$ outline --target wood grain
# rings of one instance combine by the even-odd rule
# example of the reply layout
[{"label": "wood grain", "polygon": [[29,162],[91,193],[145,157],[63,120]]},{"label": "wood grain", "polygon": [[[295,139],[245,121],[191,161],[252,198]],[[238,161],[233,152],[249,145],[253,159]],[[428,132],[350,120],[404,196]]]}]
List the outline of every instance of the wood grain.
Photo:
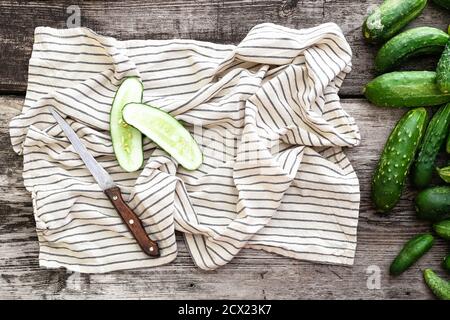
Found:
[{"label": "wood grain", "polygon": [[[0,0],[0,61],[4,61],[0,70],[0,92],[22,92],[26,90],[27,66],[32,47],[34,28],[38,26],[48,26],[65,29],[67,20],[70,15],[66,11],[70,5],[78,5],[81,11],[81,25],[92,29],[100,33],[123,39],[160,39],[183,38],[224,43],[239,43],[251,28],[258,23],[271,22],[294,28],[306,28],[330,21],[339,24],[343,30],[353,50],[353,71],[345,82],[341,92],[341,96],[352,97],[361,95],[362,86],[373,77],[373,61],[376,47],[365,44],[362,38],[360,27],[368,11],[382,0],[353,1],[349,0],[261,0],[257,1],[239,0],[228,1],[206,0],[165,0],[101,1],[93,0],[77,1],[73,0],[61,1],[6,1]],[[426,25],[446,29],[450,19],[450,12],[440,9],[435,4],[430,3],[423,14],[408,27]],[[409,62],[406,68],[427,69],[435,69],[436,58],[420,59]]]},{"label": "wood grain", "polygon": [[[356,259],[354,267],[346,267],[316,264],[290,259],[256,250],[244,250],[227,265],[213,272],[202,271],[195,267],[179,235],[179,254],[174,263],[156,268],[116,272],[103,275],[83,275],[63,270],[48,270],[38,267],[38,245],[29,194],[24,189],[21,175],[22,159],[11,150],[8,134],[8,122],[21,109],[22,97],[0,97],[0,299],[60,299],[64,298],[97,299],[115,298],[120,299],[207,299],[223,298],[232,299],[422,299],[432,297],[422,280],[421,269],[431,267],[444,274],[439,264],[448,251],[448,245],[439,240],[429,253],[408,271],[398,278],[388,276],[388,266],[404,242],[415,234],[429,230],[427,223],[416,220],[412,203],[415,193],[409,186],[398,205],[390,215],[376,215],[371,207],[369,194],[370,178],[382,147],[389,132],[404,110],[379,109],[360,99],[343,100],[344,108],[355,118],[361,130],[363,141],[361,145],[347,151],[360,179],[362,195]],[[381,269],[381,289],[371,290],[367,287],[367,269],[370,265]]]}]

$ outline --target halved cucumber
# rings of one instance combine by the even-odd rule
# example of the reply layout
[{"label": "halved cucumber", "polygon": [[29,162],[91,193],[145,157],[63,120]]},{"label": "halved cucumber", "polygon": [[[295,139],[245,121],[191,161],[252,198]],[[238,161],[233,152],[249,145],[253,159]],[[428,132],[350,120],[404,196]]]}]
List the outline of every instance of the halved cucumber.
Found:
[{"label": "halved cucumber", "polygon": [[123,120],[122,113],[124,107],[127,103],[136,102],[141,102],[144,90],[143,85],[139,78],[135,77],[129,77],[124,80],[117,91],[113,102],[110,117],[110,130],[114,152],[118,161],[120,166],[125,170],[129,172],[137,171],[142,166],[143,162],[142,134],[136,129],[130,126]]},{"label": "halved cucumber", "polygon": [[195,170],[202,164],[203,158],[202,152],[196,142],[187,130],[174,118],[166,112],[154,107],[140,103],[128,103],[123,110],[123,117],[126,122],[140,131],[158,145],[169,154],[182,166],[188,170]]}]

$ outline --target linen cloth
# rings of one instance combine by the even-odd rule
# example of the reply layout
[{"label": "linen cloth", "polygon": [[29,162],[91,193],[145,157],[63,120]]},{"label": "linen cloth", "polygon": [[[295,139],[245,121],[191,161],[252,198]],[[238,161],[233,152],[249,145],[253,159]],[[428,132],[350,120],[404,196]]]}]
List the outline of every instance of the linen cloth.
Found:
[{"label": "linen cloth", "polygon": [[[254,26],[238,46],[187,40],[136,40],[122,41],[100,35],[86,28],[58,30],[46,27],[36,27],[34,46],[29,64],[28,87],[22,112],[10,122],[10,132],[13,148],[24,157],[23,177],[26,188],[31,193],[40,248],[39,261],[41,266],[51,268],[64,267],[73,271],[96,273],[161,265],[173,261],[177,254],[176,230],[181,231],[193,260],[198,267],[210,270],[226,264],[244,248],[260,249],[294,258],[324,263],[352,265],[355,254],[360,195],[358,179],[342,148],[357,146],[360,141],[360,134],[353,118],[342,109],[337,93],[346,75],[351,69],[352,52],[339,27],[331,22],[310,29],[296,30],[268,23]],[[120,168],[115,158],[109,133],[109,114],[114,94],[126,76],[140,76],[145,87],[144,101],[168,112],[183,123],[199,144],[204,155],[204,163],[197,171],[186,171],[148,139],[144,139],[145,164],[139,172],[127,173]],[[49,112],[47,106],[52,106],[62,114],[97,160],[110,174],[123,191],[125,200],[142,220],[148,234],[160,244],[161,258],[150,258],[143,253]]]}]

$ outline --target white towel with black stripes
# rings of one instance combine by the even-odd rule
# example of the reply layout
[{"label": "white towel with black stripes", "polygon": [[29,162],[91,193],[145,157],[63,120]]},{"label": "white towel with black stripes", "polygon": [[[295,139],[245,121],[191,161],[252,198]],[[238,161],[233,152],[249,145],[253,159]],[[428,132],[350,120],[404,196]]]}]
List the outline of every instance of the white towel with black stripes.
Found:
[{"label": "white towel with black stripes", "polygon": [[[322,263],[352,265],[355,256],[360,196],[358,179],[342,148],[359,145],[360,135],[354,119],[341,108],[338,91],[346,75],[351,69],[351,50],[338,25],[329,23],[308,29],[296,30],[268,23],[254,26],[238,46],[187,40],[136,40],[122,41],[100,35],[86,28],[60,30],[46,27],[36,28],[32,55],[29,63],[28,86],[23,111],[10,122],[10,132],[13,148],[24,157],[23,175],[25,187],[31,193],[40,249],[39,260],[41,266],[51,268],[64,267],[73,271],[99,273],[116,270],[158,266],[173,261],[178,252],[175,231],[183,233],[188,250],[198,268],[210,270],[226,264],[244,248],[259,249],[298,259]],[[186,171],[148,139],[144,139],[145,162],[141,171],[126,174],[115,160],[109,132],[109,113],[114,95],[122,80],[129,76],[140,76],[145,86],[144,101],[168,112],[184,123],[200,146],[205,160],[197,171]],[[51,105],[64,116],[100,164],[105,167],[122,190],[130,206],[141,218],[148,234],[160,244],[161,258],[153,259],[143,253],[48,111]]]}]

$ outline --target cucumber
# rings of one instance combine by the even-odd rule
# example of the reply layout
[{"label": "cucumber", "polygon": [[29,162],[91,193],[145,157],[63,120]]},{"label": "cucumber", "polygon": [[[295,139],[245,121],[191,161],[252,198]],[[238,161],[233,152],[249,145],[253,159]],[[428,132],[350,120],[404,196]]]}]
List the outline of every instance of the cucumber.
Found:
[{"label": "cucumber", "polygon": [[437,66],[436,73],[436,79],[437,85],[440,91],[444,93],[449,93],[450,91],[450,42],[447,42],[445,49],[442,54]]},{"label": "cucumber", "polygon": [[444,269],[450,272],[450,254],[448,255],[447,255],[443,262],[443,265]]},{"label": "cucumber", "polygon": [[448,167],[438,168],[436,169],[440,178],[446,182],[446,183],[450,183],[450,166],[446,166]]},{"label": "cucumber", "polygon": [[423,108],[416,108],[418,109],[409,110],[398,122],[388,138],[372,179],[372,198],[375,208],[380,212],[387,212],[393,208],[400,198],[406,177],[425,129],[427,118],[427,111]]},{"label": "cucumber", "polygon": [[450,218],[450,186],[439,186],[431,188],[420,191],[415,200],[415,205],[416,211],[418,218],[426,220],[435,221],[440,221],[445,219]]},{"label": "cucumber", "polygon": [[433,0],[435,3],[449,10],[450,10],[450,0]]},{"label": "cucumber", "polygon": [[433,227],[433,228],[437,235],[444,239],[449,240],[450,240],[450,220],[445,220],[434,224]]},{"label": "cucumber", "polygon": [[391,38],[410,22],[416,18],[422,12],[426,5],[427,1],[425,0],[385,0],[382,4],[373,11],[366,19],[363,24],[363,36],[367,41],[379,43],[383,42]]},{"label": "cucumber", "polygon": [[428,251],[432,247],[434,243],[434,237],[430,234],[422,234],[414,237],[407,242],[392,263],[390,267],[390,274],[395,276],[399,275],[409,268],[413,264]]},{"label": "cucumber", "polygon": [[131,172],[136,171],[143,165],[143,158],[142,135],[140,132],[123,121],[122,114],[122,110],[127,103],[134,102],[141,102],[144,90],[143,85],[139,78],[135,77],[129,77],[122,82],[114,98],[110,114],[110,130],[113,148],[119,164],[124,171]]},{"label": "cucumber", "polygon": [[439,29],[430,27],[417,27],[398,34],[383,45],[379,51],[375,59],[375,69],[377,73],[384,73],[392,69],[401,62],[411,57],[428,54],[442,54],[446,45],[449,40],[449,35],[445,32]]},{"label": "cucumber", "polygon": [[140,131],[158,145],[176,160],[180,165],[189,170],[196,170],[202,163],[203,157],[199,147],[196,142],[187,130],[174,118],[166,112],[154,107],[140,103],[130,103],[125,106],[123,110],[123,117],[126,122]]},{"label": "cucumber", "polygon": [[434,166],[436,157],[444,142],[448,131],[450,116],[450,102],[440,108],[434,115],[429,123],[427,128],[419,150],[418,155],[414,163],[412,173],[412,180],[415,186],[419,188],[423,188],[429,185],[434,171]]},{"label": "cucumber", "polygon": [[450,153],[450,133],[447,137],[446,147],[446,151],[449,155]]},{"label": "cucumber", "polygon": [[445,94],[440,91],[436,84],[436,73],[429,71],[398,71],[381,75],[369,82],[364,89],[364,94],[368,100],[378,106],[385,107],[414,107],[438,105],[450,102],[450,94]]},{"label": "cucumber", "polygon": [[429,269],[425,269],[423,273],[425,281],[428,286],[434,294],[435,295],[440,299],[445,300],[450,300],[450,283],[440,278],[433,270]]}]

